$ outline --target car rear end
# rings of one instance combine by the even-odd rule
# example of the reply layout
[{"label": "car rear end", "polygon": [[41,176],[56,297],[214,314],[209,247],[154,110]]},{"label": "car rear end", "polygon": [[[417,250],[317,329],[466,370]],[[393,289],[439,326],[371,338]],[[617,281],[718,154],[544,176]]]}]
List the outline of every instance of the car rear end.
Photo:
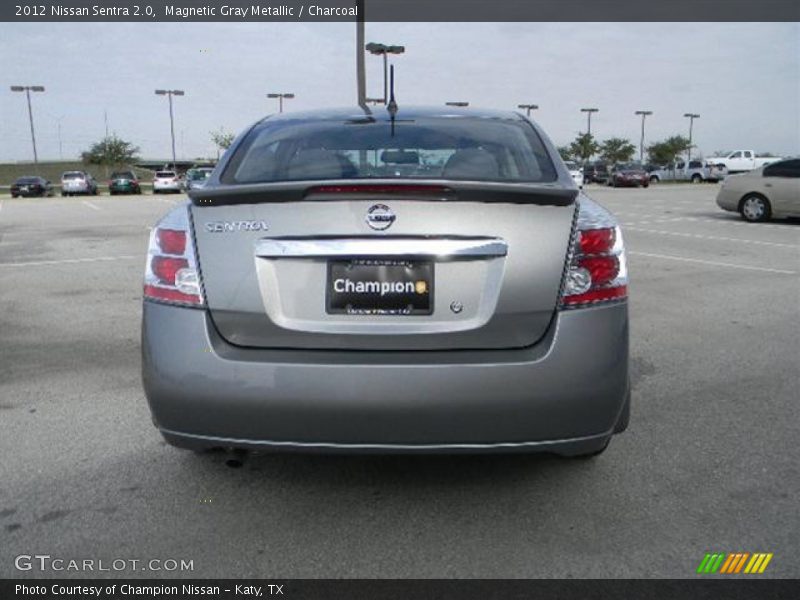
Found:
[{"label": "car rear end", "polygon": [[153,185],[153,192],[181,192],[181,180],[177,173],[173,171],[158,171],[154,174]]},{"label": "car rear end", "polygon": [[579,193],[549,140],[529,122],[510,113],[445,118],[433,112],[402,112],[399,119],[344,113],[271,118],[255,126],[235,144],[204,188],[191,193],[191,201],[168,214],[152,232],[146,271],[143,323],[143,382],[155,423],[167,440],[181,447],[390,452],[533,451],[585,454],[602,450],[614,432],[625,428],[629,403],[628,366],[627,273],[621,233],[611,214]]},{"label": "car rear end", "polygon": [[91,188],[89,179],[86,173],[74,171],[75,172],[66,172],[62,175],[61,182],[61,187],[62,195],[87,194],[91,193]]},{"label": "car rear end", "polygon": [[10,193],[12,197],[26,197],[45,196],[48,192],[47,187],[44,181],[36,177],[22,177],[15,181],[10,188]]},{"label": "car rear end", "polygon": [[120,172],[112,173],[108,185],[110,194],[136,194],[140,193],[140,186],[137,176],[132,172],[127,171],[125,172]]}]

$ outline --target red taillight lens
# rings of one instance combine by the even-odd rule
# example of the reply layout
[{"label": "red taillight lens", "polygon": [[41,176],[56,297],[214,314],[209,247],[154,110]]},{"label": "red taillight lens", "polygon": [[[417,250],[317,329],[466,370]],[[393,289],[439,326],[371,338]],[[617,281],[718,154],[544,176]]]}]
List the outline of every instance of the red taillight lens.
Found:
[{"label": "red taillight lens", "polygon": [[601,254],[609,252],[613,248],[615,241],[615,228],[604,228],[602,229],[592,229],[579,231],[579,244],[581,253],[586,255]]},{"label": "red taillight lens", "polygon": [[606,284],[614,280],[619,273],[619,262],[616,256],[594,256],[592,257],[583,258],[578,261],[578,265],[588,270],[590,274],[593,285],[597,286]]},{"label": "red taillight lens", "polygon": [[598,205],[588,200],[580,202],[576,235],[570,264],[566,274],[561,304],[565,308],[575,308],[585,306],[593,306],[603,302],[618,301],[627,298],[627,269],[623,242],[620,231],[612,215]]},{"label": "red taillight lens", "polygon": [[623,299],[627,296],[627,286],[624,286],[594,289],[584,293],[568,296],[563,299],[563,304],[569,306],[592,304],[604,301]]},{"label": "red taillight lens", "polygon": [[197,295],[191,294],[186,294],[176,289],[160,287],[151,285],[144,285],[144,296],[146,297],[185,304],[198,304],[198,299]]},{"label": "red taillight lens", "polygon": [[160,282],[171,285],[175,285],[177,272],[184,268],[188,268],[188,260],[180,258],[161,256],[153,256],[151,263],[152,270]]},{"label": "red taillight lens", "polygon": [[182,255],[186,247],[186,232],[179,230],[157,228],[156,232],[156,236],[159,247],[165,254]]},{"label": "red taillight lens", "polygon": [[193,306],[204,306],[199,268],[191,237],[191,226],[187,207],[183,206],[168,213],[151,232],[144,282],[144,295],[146,299],[152,299],[168,303]]}]

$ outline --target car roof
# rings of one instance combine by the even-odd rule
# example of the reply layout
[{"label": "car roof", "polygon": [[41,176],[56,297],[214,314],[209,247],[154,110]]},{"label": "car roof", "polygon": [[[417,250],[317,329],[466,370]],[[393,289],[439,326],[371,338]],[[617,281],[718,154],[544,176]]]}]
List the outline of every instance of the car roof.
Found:
[{"label": "car roof", "polygon": [[[364,109],[358,107],[346,108],[329,108],[294,112],[278,113],[267,117],[260,122],[264,123],[346,121],[357,119],[373,118],[377,121],[390,121],[391,117],[387,109],[381,106],[377,106]],[[462,118],[478,118],[519,121],[524,118],[522,114],[514,111],[467,107],[407,106],[400,105],[396,114],[396,119],[437,118],[457,119]]]}]

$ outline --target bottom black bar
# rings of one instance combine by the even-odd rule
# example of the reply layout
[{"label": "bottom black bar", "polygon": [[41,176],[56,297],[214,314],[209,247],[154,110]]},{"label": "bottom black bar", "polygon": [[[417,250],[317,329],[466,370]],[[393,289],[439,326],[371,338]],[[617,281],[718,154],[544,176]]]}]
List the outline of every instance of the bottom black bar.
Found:
[{"label": "bottom black bar", "polygon": [[97,600],[151,599],[184,600],[223,600],[261,598],[296,600],[422,600],[426,599],[447,600],[598,600],[655,597],[661,598],[715,600],[721,599],[780,600],[798,597],[798,580],[760,580],[732,577],[728,579],[653,580],[303,580],[297,579],[225,580],[160,580],[80,579],[0,580],[0,599],[42,598],[57,600],[81,600],[91,598]]}]

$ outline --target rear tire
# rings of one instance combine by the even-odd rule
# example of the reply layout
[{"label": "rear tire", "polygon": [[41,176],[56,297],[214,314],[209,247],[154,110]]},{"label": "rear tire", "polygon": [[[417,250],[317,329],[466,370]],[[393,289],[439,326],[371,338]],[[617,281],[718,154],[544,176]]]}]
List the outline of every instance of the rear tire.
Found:
[{"label": "rear tire", "polygon": [[701,176],[698,174],[694,174],[691,178],[691,182],[694,184],[701,183],[702,181],[702,176]]},{"label": "rear tire", "polygon": [[768,220],[771,216],[771,207],[769,201],[762,194],[752,193],[743,197],[739,206],[739,211],[743,219],[749,222],[762,222]]},{"label": "rear tire", "polygon": [[649,177],[651,178],[649,179],[650,183],[651,183],[655,184],[659,182],[659,177],[654,175]]}]

